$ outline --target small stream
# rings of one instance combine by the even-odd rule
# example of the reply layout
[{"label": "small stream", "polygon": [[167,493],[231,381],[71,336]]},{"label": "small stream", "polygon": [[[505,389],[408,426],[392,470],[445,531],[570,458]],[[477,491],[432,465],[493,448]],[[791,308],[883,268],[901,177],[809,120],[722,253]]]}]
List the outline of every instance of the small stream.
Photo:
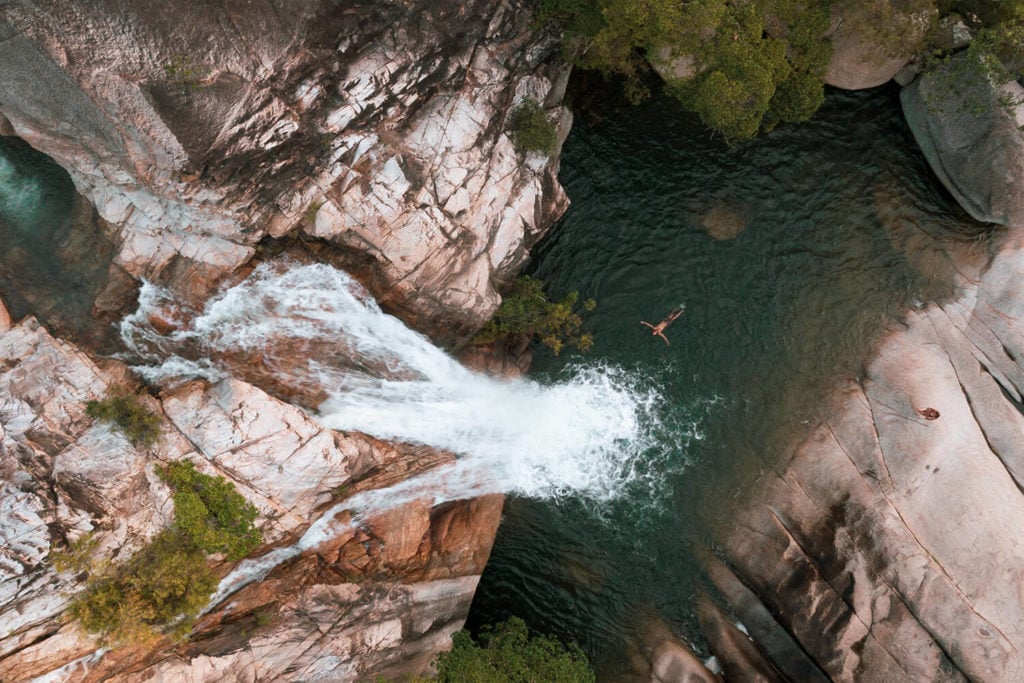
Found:
[{"label": "small stream", "polygon": [[[953,272],[947,250],[969,249],[985,231],[961,211],[931,173],[901,115],[896,88],[854,93],[830,92],[823,108],[809,124],[784,127],[747,144],[727,149],[668,97],[656,97],[638,107],[606,104],[595,117],[580,116],[563,151],[561,180],[574,203],[535,253],[531,273],[545,281],[555,296],[575,289],[599,302],[587,323],[596,340],[588,359],[617,365],[648,379],[663,398],[660,417],[667,456],[647,460],[655,485],[631,490],[613,503],[597,504],[580,497],[551,501],[511,497],[471,614],[472,629],[518,614],[534,629],[580,642],[606,679],[616,680],[627,671],[630,640],[652,622],[664,621],[701,651],[692,604],[702,581],[698,558],[755,490],[761,473],[781,468],[789,445],[822,413],[831,386],[839,377],[856,377],[876,338],[906,310],[952,294]],[[556,357],[541,351],[533,369],[540,379],[579,359],[570,354]],[[687,312],[667,329],[668,345],[639,323],[655,322],[683,303]]]}]

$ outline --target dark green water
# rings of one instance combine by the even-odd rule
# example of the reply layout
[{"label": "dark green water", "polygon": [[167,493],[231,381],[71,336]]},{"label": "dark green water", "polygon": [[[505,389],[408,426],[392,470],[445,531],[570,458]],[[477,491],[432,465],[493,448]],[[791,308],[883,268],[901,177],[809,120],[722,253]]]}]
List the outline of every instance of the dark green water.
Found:
[{"label": "dark green water", "polygon": [[[812,123],[780,129],[749,144],[728,150],[667,98],[657,98],[637,108],[613,105],[595,119],[580,118],[563,152],[561,180],[574,204],[536,252],[532,270],[556,295],[575,289],[599,302],[588,323],[597,340],[589,356],[636,370],[661,388],[670,457],[656,460],[658,488],[635,491],[601,510],[583,501],[550,502],[511,498],[471,614],[471,628],[518,614],[534,629],[581,642],[607,680],[623,675],[625,643],[651,619],[662,619],[700,647],[691,606],[702,577],[694,553],[714,545],[717,530],[729,525],[734,510],[756,490],[759,473],[780,466],[788,446],[821,412],[830,387],[838,377],[856,377],[873,342],[904,310],[952,293],[947,249],[963,249],[982,229],[968,220],[936,181],[903,122],[895,89],[832,94]],[[671,346],[652,336],[638,321],[656,322],[681,302],[687,313],[666,330]],[[571,359],[539,354],[534,372],[551,374]]]}]

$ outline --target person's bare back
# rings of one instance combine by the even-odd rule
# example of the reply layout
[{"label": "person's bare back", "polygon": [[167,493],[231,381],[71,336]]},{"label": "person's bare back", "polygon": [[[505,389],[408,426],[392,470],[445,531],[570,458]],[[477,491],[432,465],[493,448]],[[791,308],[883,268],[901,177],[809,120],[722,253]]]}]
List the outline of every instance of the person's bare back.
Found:
[{"label": "person's bare back", "polygon": [[663,331],[673,322],[683,314],[685,310],[685,306],[681,306],[673,311],[658,324],[654,325],[645,321],[640,321],[642,325],[649,327],[652,331],[652,336],[658,336],[662,338],[668,346],[670,343]]}]

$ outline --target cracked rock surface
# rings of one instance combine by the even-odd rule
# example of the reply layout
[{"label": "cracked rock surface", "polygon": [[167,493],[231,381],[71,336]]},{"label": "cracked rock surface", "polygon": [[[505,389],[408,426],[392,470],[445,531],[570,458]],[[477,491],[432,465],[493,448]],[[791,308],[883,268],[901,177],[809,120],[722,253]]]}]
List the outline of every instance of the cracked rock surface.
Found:
[{"label": "cracked rock surface", "polygon": [[330,243],[350,258],[347,264],[382,302],[418,327],[448,340],[464,338],[490,317],[500,301],[495,289],[524,263],[528,249],[564,210],[568,202],[557,181],[557,155],[517,154],[505,125],[509,112],[527,96],[543,103],[564,140],[572,117],[560,104],[569,69],[559,61],[556,40],[530,27],[531,10],[522,2],[380,2],[338,4],[319,0],[195,3],[176,0],[156,5],[118,0],[87,2],[13,0],[0,4],[0,129],[20,136],[68,170],[77,188],[118,231],[117,265],[133,275],[172,284],[186,295],[201,301],[215,282],[250,259],[260,238],[300,235]]},{"label": "cracked rock surface", "polygon": [[[831,415],[794,449],[782,472],[768,477],[760,494],[729,535],[723,558],[732,567],[717,566],[708,574],[729,605],[783,671],[810,670],[834,680],[960,680],[1015,681],[1024,676],[1024,542],[1018,532],[1024,522],[1024,414],[1020,411],[1024,384],[1024,298],[1018,284],[1024,261],[1021,241],[1011,236],[984,271],[964,279],[961,292],[948,302],[907,313],[904,326],[892,331],[882,342],[859,381],[849,381],[834,395]],[[776,647],[780,631],[799,642],[799,648]]]},{"label": "cracked rock surface", "polygon": [[[154,470],[172,460],[189,459],[203,472],[227,478],[259,511],[264,543],[256,555],[290,544],[344,495],[393,484],[452,460],[450,454],[323,429],[297,408],[239,380],[195,381],[142,400],[163,419],[160,443],[149,451],[139,450],[119,433],[85,416],[85,403],[129,382],[127,368],[113,360],[100,364],[69,343],[53,337],[31,317],[0,335],[0,680],[24,680],[48,673],[62,680],[223,680],[226,674],[245,681],[281,675],[304,680],[325,674],[340,680],[421,672],[463,623],[494,538],[502,505],[500,494],[434,505],[433,499],[415,500],[325,533],[321,543],[275,567],[264,582],[251,583],[212,607],[195,627],[187,646],[165,641],[151,649],[119,648],[108,652],[61,617],[84,577],[55,571],[49,559],[52,548],[91,531],[97,542],[96,557],[125,558],[172,521],[170,492]],[[222,561],[215,567],[222,576],[232,568]]]}]

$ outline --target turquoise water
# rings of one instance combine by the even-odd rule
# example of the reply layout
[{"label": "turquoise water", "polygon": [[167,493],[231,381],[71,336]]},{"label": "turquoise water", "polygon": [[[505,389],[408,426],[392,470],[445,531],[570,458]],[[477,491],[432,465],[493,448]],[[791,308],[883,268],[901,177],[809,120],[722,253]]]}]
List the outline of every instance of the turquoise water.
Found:
[{"label": "turquoise water", "polygon": [[111,323],[116,316],[97,315],[92,306],[106,284],[108,270],[114,254],[114,244],[103,235],[94,209],[77,194],[70,176],[49,157],[35,150],[20,138],[0,136],[0,296],[16,320],[32,314],[50,328],[75,340],[109,350],[116,341],[116,333]]},{"label": "turquoise water", "polygon": [[[700,647],[691,603],[702,581],[697,557],[756,488],[760,473],[780,466],[789,445],[821,413],[830,386],[838,377],[856,377],[873,341],[907,309],[952,293],[947,249],[970,249],[985,228],[969,221],[933,177],[902,119],[895,89],[830,94],[824,107],[809,124],[781,128],[751,143],[728,149],[669,99],[660,96],[638,107],[605,104],[595,116],[580,116],[563,152],[561,180],[574,204],[535,252],[531,273],[546,281],[554,295],[576,290],[599,301],[587,324],[597,340],[588,357],[633,369],[662,391],[662,448],[647,460],[656,485],[627,487],[618,502],[598,507],[581,498],[552,502],[511,498],[470,618],[472,627],[518,614],[534,628],[582,643],[607,679],[623,674],[628,640],[651,620],[663,620]],[[687,312],[665,332],[671,344],[651,336],[640,320],[656,322],[681,303]],[[533,370],[541,376],[553,375],[578,358],[539,353]]]}]

